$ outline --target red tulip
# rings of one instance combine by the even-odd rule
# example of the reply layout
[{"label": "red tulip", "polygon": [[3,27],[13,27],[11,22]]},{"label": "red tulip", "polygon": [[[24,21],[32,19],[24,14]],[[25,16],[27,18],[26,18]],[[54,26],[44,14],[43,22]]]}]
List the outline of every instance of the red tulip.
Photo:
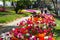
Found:
[{"label": "red tulip", "polygon": [[20,31],[22,34],[26,34],[26,28],[21,28]]},{"label": "red tulip", "polygon": [[51,30],[51,28],[48,28],[47,31],[50,32]]},{"label": "red tulip", "polygon": [[33,22],[29,20],[27,20],[27,24],[33,24]]}]

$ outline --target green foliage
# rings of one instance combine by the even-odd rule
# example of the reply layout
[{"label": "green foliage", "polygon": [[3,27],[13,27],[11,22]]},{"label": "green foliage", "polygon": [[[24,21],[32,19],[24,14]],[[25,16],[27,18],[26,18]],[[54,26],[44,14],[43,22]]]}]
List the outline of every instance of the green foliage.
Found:
[{"label": "green foliage", "polygon": [[55,30],[56,40],[60,40],[60,18],[56,18],[56,22],[57,26],[56,25]]},{"label": "green foliage", "polygon": [[21,1],[17,1],[17,5],[22,6],[28,6],[34,4],[32,3],[36,1],[24,0],[19,0]]},{"label": "green foliage", "polygon": [[23,1],[17,1],[17,6],[24,6],[24,7],[32,4],[32,2],[28,0],[29,1],[25,0]]},{"label": "green foliage", "polygon": [[15,2],[19,0],[4,0],[7,1],[12,1]]},{"label": "green foliage", "polygon": [[60,29],[60,18],[57,18],[56,21],[56,25],[57,23],[56,29]]},{"label": "green foliage", "polygon": [[24,9],[28,8],[28,6],[32,5],[32,1],[28,0],[29,1],[25,0],[19,0],[21,1],[17,1],[17,4],[15,9],[16,13],[17,13],[19,9]]}]

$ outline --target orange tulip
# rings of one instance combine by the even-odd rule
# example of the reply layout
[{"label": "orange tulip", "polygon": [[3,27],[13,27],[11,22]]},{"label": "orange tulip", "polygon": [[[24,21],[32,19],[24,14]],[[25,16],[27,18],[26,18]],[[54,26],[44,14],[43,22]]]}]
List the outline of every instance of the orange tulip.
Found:
[{"label": "orange tulip", "polygon": [[41,17],[37,19],[40,21],[43,19]]},{"label": "orange tulip", "polygon": [[52,36],[52,40],[55,40],[54,36],[53,38]]},{"label": "orange tulip", "polygon": [[12,37],[11,40],[20,40],[18,38],[14,37]]},{"label": "orange tulip", "polygon": [[37,16],[36,18],[35,16],[33,19],[34,22],[37,22],[38,20]]},{"label": "orange tulip", "polygon": [[28,20],[32,20],[31,16],[29,19],[28,17]]},{"label": "orange tulip", "polygon": [[28,38],[24,37],[24,39],[22,40],[28,40]]},{"label": "orange tulip", "polygon": [[38,34],[39,40],[44,40],[44,38],[45,34],[43,32],[42,34]]}]

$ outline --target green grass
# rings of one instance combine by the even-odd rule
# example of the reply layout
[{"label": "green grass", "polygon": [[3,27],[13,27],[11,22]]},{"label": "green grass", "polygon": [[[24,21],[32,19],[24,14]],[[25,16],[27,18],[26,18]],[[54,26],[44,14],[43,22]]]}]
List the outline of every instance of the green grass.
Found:
[{"label": "green grass", "polygon": [[13,11],[9,12],[0,12],[0,23],[6,23],[14,20],[18,18],[24,17],[30,15],[32,13],[27,13],[21,14],[17,14]]},{"label": "green grass", "polygon": [[57,26],[56,24],[56,29],[60,29],[60,19],[58,18],[56,18],[56,22]]},{"label": "green grass", "polygon": [[56,40],[60,40],[60,18],[56,18],[56,23],[57,25],[55,29],[56,29],[55,32],[56,36]]}]

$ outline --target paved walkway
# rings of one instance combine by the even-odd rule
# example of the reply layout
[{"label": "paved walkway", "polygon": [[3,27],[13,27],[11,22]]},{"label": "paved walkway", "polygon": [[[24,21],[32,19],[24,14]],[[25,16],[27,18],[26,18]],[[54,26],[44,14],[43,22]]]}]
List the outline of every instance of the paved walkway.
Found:
[{"label": "paved walkway", "polygon": [[0,27],[0,34],[11,31],[13,27],[14,28],[17,28],[19,26],[2,26],[4,27]]}]

